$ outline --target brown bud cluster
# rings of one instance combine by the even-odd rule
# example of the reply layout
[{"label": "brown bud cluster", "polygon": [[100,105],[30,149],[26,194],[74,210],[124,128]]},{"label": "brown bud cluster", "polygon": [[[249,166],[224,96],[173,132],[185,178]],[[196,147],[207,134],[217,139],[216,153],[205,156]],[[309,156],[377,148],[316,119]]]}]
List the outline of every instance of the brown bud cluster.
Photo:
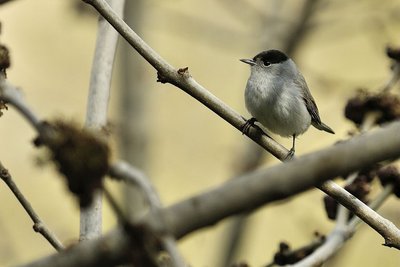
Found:
[{"label": "brown bud cluster", "polygon": [[377,119],[377,123],[380,124],[398,119],[400,118],[400,99],[398,95],[395,95],[389,92],[381,93],[372,93],[365,90],[358,90],[357,95],[349,100],[345,108],[345,117],[352,121],[357,125],[360,125],[364,120],[366,115],[370,112],[378,112],[379,114]]},{"label": "brown bud cluster", "polygon": [[291,249],[290,245],[284,241],[279,244],[279,250],[275,253],[274,258],[274,264],[279,265],[283,265],[294,264],[298,262],[306,257],[312,253],[325,242],[326,238],[324,235],[320,235],[316,232],[315,239],[311,243],[299,248],[295,249]]},{"label": "brown bud cluster", "polygon": [[349,100],[345,108],[345,116],[359,126],[362,123],[366,115],[370,112],[378,112],[379,114],[377,121],[378,125],[379,124],[395,120],[400,118],[400,100],[398,96],[388,92],[382,93],[372,93],[365,90],[358,90],[357,95]]},{"label": "brown bud cluster", "polygon": [[[378,166],[374,166],[373,168],[366,169],[359,172],[357,177],[355,178],[353,182],[349,184],[344,187],[347,191],[356,197],[361,201],[365,203],[369,203],[368,196],[369,192],[370,194],[371,188],[371,183],[376,175]],[[329,196],[324,196],[324,204],[327,215],[329,219],[334,220],[336,219],[338,207],[339,206],[338,202]],[[351,219],[355,214],[351,214],[348,219]]]},{"label": "brown bud cluster", "polygon": [[60,173],[66,178],[69,190],[76,195],[79,199],[80,206],[87,207],[92,201],[94,192],[98,189],[102,187],[102,180],[109,168],[109,161],[110,151],[108,146],[104,141],[99,139],[92,133],[86,130],[81,129],[72,124],[61,121],[56,121],[51,123],[43,123],[42,132],[41,136],[34,141],[36,145],[44,145],[49,148],[52,160],[54,161]]},{"label": "brown bud cluster", "polygon": [[393,183],[394,185],[394,192],[393,192],[396,196],[400,198],[400,174],[398,168],[392,165],[390,165],[380,169],[377,173],[377,175],[382,185],[384,186],[388,184]]}]

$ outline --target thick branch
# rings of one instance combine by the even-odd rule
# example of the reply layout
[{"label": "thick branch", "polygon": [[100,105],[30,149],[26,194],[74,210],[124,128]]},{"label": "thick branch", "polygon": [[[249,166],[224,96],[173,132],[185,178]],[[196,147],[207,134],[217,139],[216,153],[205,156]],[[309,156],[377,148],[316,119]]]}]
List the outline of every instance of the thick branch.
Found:
[{"label": "thick branch", "polygon": [[[400,157],[400,140],[397,135],[400,130],[400,123],[396,122],[389,126],[339,144],[317,152],[302,156],[295,160],[266,169],[259,170],[227,182],[223,185],[162,210],[162,214],[169,231],[179,238],[195,230],[215,223],[228,216],[253,209],[269,202],[285,198],[308,189],[325,181],[340,175],[345,175],[380,161]],[[400,233],[395,227],[392,231],[397,233],[397,239],[393,243],[397,247],[400,243]],[[351,194],[347,199],[355,199]],[[360,210],[360,212],[372,212],[368,210]],[[377,228],[382,222],[377,220]],[[387,233],[380,230],[381,235]],[[384,238],[392,238],[392,236],[384,236]]]},{"label": "thick branch", "polygon": [[[227,182],[223,185],[197,196],[149,214],[142,219],[155,231],[168,232],[179,238],[195,230],[215,223],[224,218],[233,214],[256,208],[262,205],[299,193],[338,175],[345,175],[377,162],[400,156],[400,140],[397,135],[400,130],[400,121],[389,126],[361,136],[356,137],[345,143],[341,143],[332,147],[300,157],[292,161],[267,169],[263,169]],[[117,259],[114,255],[119,255],[123,260],[125,248],[129,246],[128,237],[119,231],[99,239],[79,244],[72,249],[61,252],[60,256],[54,255],[34,263],[26,265],[26,267],[41,266],[80,266],[82,261],[88,266],[110,266],[110,259]],[[82,250],[91,251],[87,256]],[[399,240],[396,240],[396,248],[400,244]],[[102,255],[103,260],[98,259],[98,255]],[[164,229],[163,225],[167,225],[168,229]],[[102,261],[103,265],[96,265]],[[396,235],[400,237],[400,233]]]}]

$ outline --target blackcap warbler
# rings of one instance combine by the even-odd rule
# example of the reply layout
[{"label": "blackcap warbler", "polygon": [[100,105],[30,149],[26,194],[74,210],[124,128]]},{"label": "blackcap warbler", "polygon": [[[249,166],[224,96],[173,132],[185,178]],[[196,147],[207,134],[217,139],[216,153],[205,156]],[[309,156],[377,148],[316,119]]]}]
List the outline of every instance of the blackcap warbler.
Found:
[{"label": "blackcap warbler", "polygon": [[266,128],[272,132],[285,137],[291,136],[293,140],[292,148],[286,158],[290,158],[294,155],[295,149],[295,138],[303,133],[312,125],[316,128],[323,131],[334,134],[333,130],[321,121],[317,106],[312,96],[304,78],[293,61],[289,57],[279,50],[268,50],[258,54],[252,59],[241,59],[241,61],[251,66],[251,73],[246,85],[245,94],[245,104],[247,109],[253,117],[245,123],[243,130],[246,131],[257,121]]}]

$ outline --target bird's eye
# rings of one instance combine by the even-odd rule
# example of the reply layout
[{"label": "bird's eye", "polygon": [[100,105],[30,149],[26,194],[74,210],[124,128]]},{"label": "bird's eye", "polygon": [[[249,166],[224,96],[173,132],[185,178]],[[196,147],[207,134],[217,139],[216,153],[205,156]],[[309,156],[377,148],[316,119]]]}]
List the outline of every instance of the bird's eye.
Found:
[{"label": "bird's eye", "polygon": [[263,65],[266,66],[268,66],[272,63],[265,61],[263,61]]}]

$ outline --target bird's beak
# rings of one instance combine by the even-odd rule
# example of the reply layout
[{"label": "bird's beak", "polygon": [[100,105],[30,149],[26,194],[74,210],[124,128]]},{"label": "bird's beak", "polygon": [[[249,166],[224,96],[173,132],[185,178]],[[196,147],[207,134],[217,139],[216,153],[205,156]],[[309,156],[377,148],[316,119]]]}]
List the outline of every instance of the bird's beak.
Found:
[{"label": "bird's beak", "polygon": [[251,66],[255,65],[257,63],[252,59],[240,59],[241,62],[248,64]]}]

